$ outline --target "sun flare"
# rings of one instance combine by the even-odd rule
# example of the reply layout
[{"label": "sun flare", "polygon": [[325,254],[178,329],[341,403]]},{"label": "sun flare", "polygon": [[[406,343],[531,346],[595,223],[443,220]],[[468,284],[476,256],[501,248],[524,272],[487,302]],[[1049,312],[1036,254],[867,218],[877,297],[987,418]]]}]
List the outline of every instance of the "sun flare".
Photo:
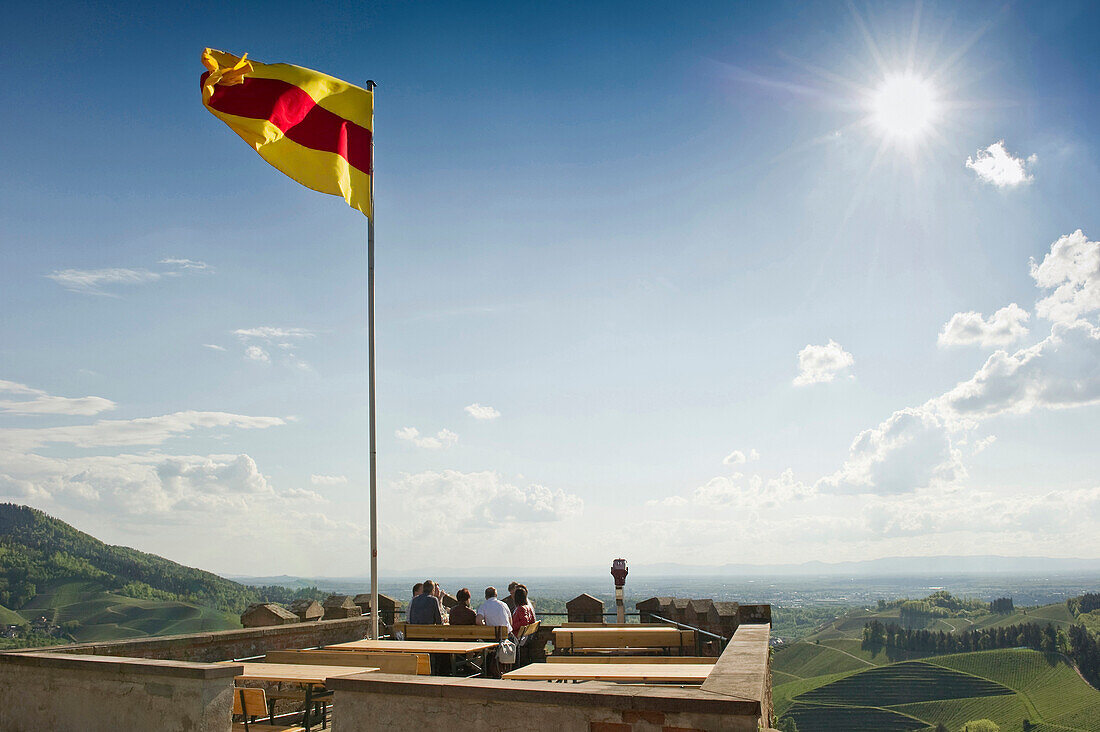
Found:
[{"label": "sun flare", "polygon": [[935,90],[928,81],[910,74],[889,75],[874,93],[871,100],[871,116],[874,123],[887,137],[911,140],[927,131],[935,119],[937,108]]}]

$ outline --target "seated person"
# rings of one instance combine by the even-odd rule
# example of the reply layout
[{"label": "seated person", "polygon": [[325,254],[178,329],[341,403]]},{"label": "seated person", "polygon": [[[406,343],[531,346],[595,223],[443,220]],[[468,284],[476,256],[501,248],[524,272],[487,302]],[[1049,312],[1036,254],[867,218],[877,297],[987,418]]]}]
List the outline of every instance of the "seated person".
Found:
[{"label": "seated person", "polygon": [[469,588],[462,588],[457,592],[456,597],[458,604],[451,608],[449,615],[451,625],[475,625],[476,613],[470,606],[471,594]]},{"label": "seated person", "polygon": [[477,611],[476,624],[494,627],[511,627],[511,613],[506,604],[497,598],[497,589],[491,586],[484,591],[485,600]]},{"label": "seated person", "polygon": [[534,610],[532,605],[528,603],[528,593],[527,589],[524,585],[520,585],[515,589],[514,598],[516,607],[512,614],[511,623],[512,633],[517,636],[523,627],[535,622],[536,618]]},{"label": "seated person", "polygon": [[411,624],[444,624],[441,602],[433,593],[435,586],[434,581],[426,580],[423,584],[422,593],[413,598],[409,606],[407,617],[407,622]]}]

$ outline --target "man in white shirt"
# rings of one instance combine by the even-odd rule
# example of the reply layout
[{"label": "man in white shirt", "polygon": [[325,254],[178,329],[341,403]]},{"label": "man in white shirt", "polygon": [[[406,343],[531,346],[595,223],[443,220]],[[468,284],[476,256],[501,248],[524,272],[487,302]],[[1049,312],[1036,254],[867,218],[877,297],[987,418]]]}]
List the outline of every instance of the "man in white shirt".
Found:
[{"label": "man in white shirt", "polygon": [[505,603],[497,599],[497,591],[493,586],[485,589],[485,602],[478,608],[475,620],[477,625],[511,627],[511,613]]}]

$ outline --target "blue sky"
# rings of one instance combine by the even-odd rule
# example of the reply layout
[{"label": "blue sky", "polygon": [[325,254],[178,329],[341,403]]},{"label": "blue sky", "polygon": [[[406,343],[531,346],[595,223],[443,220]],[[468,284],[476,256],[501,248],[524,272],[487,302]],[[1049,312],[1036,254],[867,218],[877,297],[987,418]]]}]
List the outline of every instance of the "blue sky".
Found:
[{"label": "blue sky", "polygon": [[[336,198],[316,194],[279,175],[201,106],[198,86],[203,46],[314,68],[355,83],[377,80],[376,113],[381,543],[382,571],[483,565],[602,566],[609,557],[708,564],[953,553],[1100,556],[1097,433],[1100,395],[1098,164],[1098,7],[1072,3],[563,4],[411,3],[302,6],[270,3],[164,9],[135,4],[69,4],[9,11],[1,44],[9,73],[0,130],[0,497],[38,506],[100,537],[222,572],[364,574],[367,566],[365,220]],[[883,85],[904,74],[933,97],[928,123],[910,138],[871,119]]]}]

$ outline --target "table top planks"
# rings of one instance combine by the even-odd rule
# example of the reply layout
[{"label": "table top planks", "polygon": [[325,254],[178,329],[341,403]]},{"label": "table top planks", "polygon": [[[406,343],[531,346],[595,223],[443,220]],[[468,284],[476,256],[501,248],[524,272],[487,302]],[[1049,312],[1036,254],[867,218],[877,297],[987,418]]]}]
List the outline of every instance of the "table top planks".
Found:
[{"label": "table top planks", "polygon": [[504,679],[517,680],[579,681],[587,680],[632,683],[664,683],[701,684],[714,669],[714,664],[633,664],[625,663],[603,664],[534,663],[504,674]]},{"label": "table top planks", "polygon": [[240,665],[244,667],[244,672],[235,678],[239,681],[267,681],[322,685],[327,678],[346,676],[378,671],[378,668],[368,667],[340,666],[254,662],[225,662],[231,665]]},{"label": "table top planks", "polygon": [[366,639],[325,646],[325,650],[356,650],[380,652],[433,653],[463,655],[477,653],[497,647],[498,643],[494,641],[472,641],[468,642],[452,641],[408,640],[375,640]]}]

